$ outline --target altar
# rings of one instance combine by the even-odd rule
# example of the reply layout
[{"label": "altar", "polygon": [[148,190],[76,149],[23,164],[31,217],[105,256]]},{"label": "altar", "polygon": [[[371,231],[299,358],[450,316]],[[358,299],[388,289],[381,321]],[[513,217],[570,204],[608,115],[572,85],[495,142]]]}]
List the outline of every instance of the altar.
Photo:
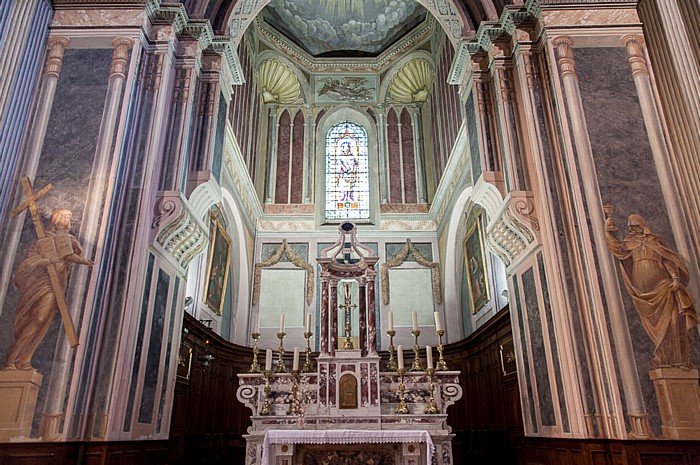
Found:
[{"label": "altar", "polygon": [[[239,384],[236,398],[251,410],[251,424],[246,435],[246,465],[320,465],[382,463],[389,465],[452,465],[452,433],[447,421],[447,408],[462,397],[459,372],[449,370],[443,356],[442,338],[445,332],[439,314],[435,313],[435,329],[438,340],[436,360],[431,346],[419,347],[420,332],[414,320],[412,335],[415,343],[407,352],[413,359],[407,368],[404,364],[403,347],[393,347],[394,328],[389,317],[389,360],[382,360],[376,349],[375,279],[378,257],[356,240],[354,224],[345,222],[339,226],[340,240],[322,251],[317,260],[321,268],[320,350],[315,360],[311,360],[309,318],[304,336],[308,344],[300,362],[300,350],[295,348],[291,371],[284,358],[284,316],[280,318],[279,343],[274,370],[271,349],[266,349],[264,366],[258,362],[258,332],[254,333],[254,358],[249,373],[238,374]],[[359,306],[348,300],[338,303],[338,284],[347,279],[356,280],[360,287]],[[353,344],[348,314],[351,308],[359,309],[359,348]],[[345,337],[338,332],[338,309],[345,309]]]},{"label": "altar", "polygon": [[[390,447],[376,448],[371,446],[346,448],[347,454],[343,454],[343,448],[329,447],[320,448],[324,454],[319,454],[313,449],[304,454],[297,454],[298,462],[307,463],[316,461],[314,456],[322,456],[321,460],[332,461],[334,457],[344,461],[353,457],[359,460],[373,459],[376,464],[387,457],[391,457],[396,465],[428,465],[432,463],[435,446],[428,432],[424,430],[398,431],[340,430],[268,430],[264,436],[262,451],[262,465],[294,465],[295,446],[302,445],[385,445]],[[383,460],[386,464],[390,460]]]}]

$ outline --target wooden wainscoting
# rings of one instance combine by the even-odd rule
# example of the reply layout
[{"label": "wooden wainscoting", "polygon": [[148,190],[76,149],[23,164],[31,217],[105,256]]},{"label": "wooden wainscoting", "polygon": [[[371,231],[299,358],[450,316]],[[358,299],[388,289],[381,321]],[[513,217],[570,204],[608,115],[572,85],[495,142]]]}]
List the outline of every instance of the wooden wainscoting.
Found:
[{"label": "wooden wainscoting", "polygon": [[143,464],[154,465],[165,465],[169,463],[168,458],[170,454],[168,441],[126,441],[122,442],[84,442],[46,443],[36,442],[32,443],[2,444],[0,448],[0,465],[139,465]]}]

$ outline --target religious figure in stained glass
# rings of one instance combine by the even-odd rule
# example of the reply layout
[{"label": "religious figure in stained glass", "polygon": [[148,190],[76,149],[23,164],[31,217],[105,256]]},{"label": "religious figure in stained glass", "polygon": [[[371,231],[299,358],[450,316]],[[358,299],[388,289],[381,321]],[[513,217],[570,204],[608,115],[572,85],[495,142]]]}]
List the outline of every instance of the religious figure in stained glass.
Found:
[{"label": "religious figure in stained glass", "polygon": [[326,219],[360,219],[369,218],[369,189],[367,139],[366,133],[362,127],[350,122],[344,122],[334,127],[329,131],[326,142],[327,161],[326,166]]}]

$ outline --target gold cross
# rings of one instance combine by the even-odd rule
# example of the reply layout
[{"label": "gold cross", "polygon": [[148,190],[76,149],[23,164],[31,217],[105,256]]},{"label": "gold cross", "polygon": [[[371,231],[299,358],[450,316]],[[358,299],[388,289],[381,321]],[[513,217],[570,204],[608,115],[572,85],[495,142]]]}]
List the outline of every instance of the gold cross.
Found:
[{"label": "gold cross", "polygon": [[[46,237],[38,206],[35,202],[53,188],[53,184],[49,184],[35,193],[33,190],[31,182],[27,176],[23,176],[21,181],[26,201],[15,208],[11,213],[11,217],[14,217],[27,208],[32,216],[38,239],[43,239]],[[70,346],[74,348],[78,345],[75,328],[65,300],[65,292],[60,283],[54,263],[47,264],[47,271],[49,275],[53,293],[55,295],[58,307],[62,318],[63,324]]]}]

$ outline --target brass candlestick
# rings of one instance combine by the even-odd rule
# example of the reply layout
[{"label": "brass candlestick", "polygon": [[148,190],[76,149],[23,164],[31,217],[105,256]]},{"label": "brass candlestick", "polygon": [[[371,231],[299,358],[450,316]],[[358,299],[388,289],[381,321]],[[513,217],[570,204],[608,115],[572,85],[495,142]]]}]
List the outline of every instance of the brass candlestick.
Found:
[{"label": "brass candlestick", "polygon": [[292,398],[286,415],[299,415],[300,411],[299,407],[298,394],[298,382],[299,378],[300,370],[292,370]]},{"label": "brass candlestick", "polygon": [[390,337],[390,341],[388,349],[389,351],[389,360],[385,370],[390,371],[397,371],[397,363],[394,357],[394,350],[395,348],[393,344],[393,338],[396,333],[394,330],[389,330],[385,333]]},{"label": "brass candlestick", "polygon": [[271,406],[269,400],[271,390],[270,385],[270,377],[272,374],[272,370],[264,370],[263,372],[265,379],[264,398],[259,415],[272,415],[272,411]]},{"label": "brass candlestick", "polygon": [[283,340],[286,334],[286,333],[282,332],[278,332],[277,335],[280,341],[280,344],[278,350],[278,357],[277,364],[275,372],[278,373],[287,373],[287,369],[283,357],[284,353]]},{"label": "brass candlestick", "polygon": [[445,371],[449,370],[443,357],[443,350],[444,348],[442,342],[442,338],[445,332],[445,331],[441,329],[436,331],[436,335],[437,333],[439,339],[438,342],[437,349],[439,353],[439,357],[438,361],[436,365],[436,371]]},{"label": "brass candlestick", "polygon": [[429,414],[438,414],[439,412],[437,405],[434,398],[434,389],[433,376],[436,369],[430,368],[426,370],[429,377],[429,393],[430,397],[428,402],[428,406],[426,408],[424,413]]},{"label": "brass candlestick", "polygon": [[398,414],[408,414],[409,410],[407,404],[405,400],[405,386],[403,378],[404,378],[405,370],[404,368],[401,368],[397,370],[398,372],[400,381],[398,389],[399,393],[399,404],[397,405],[395,413]]},{"label": "brass candlestick", "polygon": [[310,360],[310,351],[311,353],[310,344],[310,337],[311,337],[313,333],[309,332],[305,332],[304,337],[306,338],[305,361],[302,372],[307,373],[312,371],[312,366]]},{"label": "brass candlestick", "polygon": [[259,349],[258,348],[258,341],[261,336],[260,332],[252,332],[252,336],[254,340],[253,353],[253,361],[250,368],[249,373],[261,373],[261,366],[259,365],[258,358]]},{"label": "brass candlestick", "polygon": [[418,338],[420,334],[420,330],[412,330],[411,334],[414,336],[414,345],[413,349],[414,355],[414,359],[410,371],[423,371],[422,366],[420,358],[420,348],[418,344]]}]

